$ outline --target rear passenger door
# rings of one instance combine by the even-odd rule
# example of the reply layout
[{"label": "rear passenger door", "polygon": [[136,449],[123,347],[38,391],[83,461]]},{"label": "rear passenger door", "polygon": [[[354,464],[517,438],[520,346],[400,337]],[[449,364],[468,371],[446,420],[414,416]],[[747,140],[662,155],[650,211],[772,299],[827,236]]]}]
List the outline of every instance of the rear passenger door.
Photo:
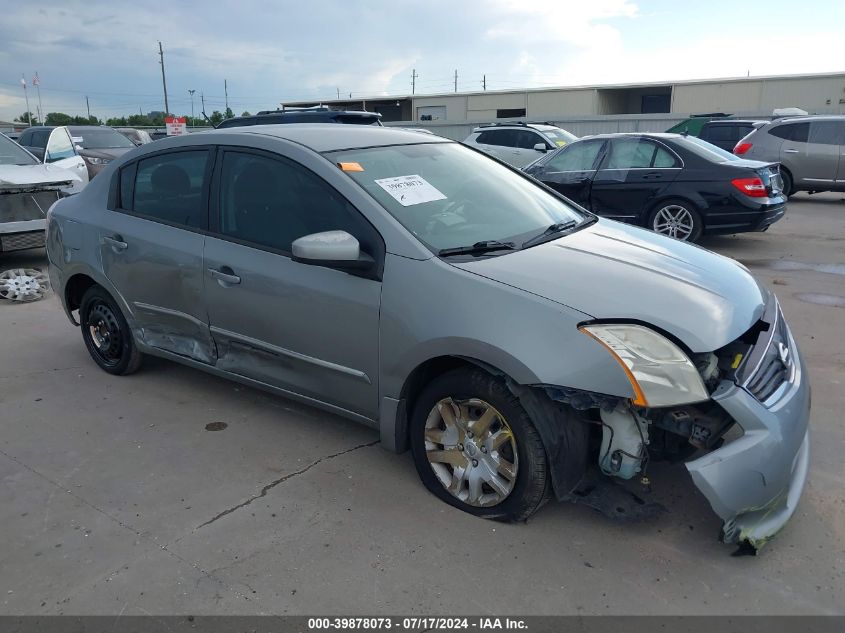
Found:
[{"label": "rear passenger door", "polygon": [[829,120],[825,121],[809,121],[809,132],[806,162],[806,172],[805,179],[810,189],[813,183],[820,183],[826,187],[834,186],[841,169],[840,164],[841,139],[845,125],[842,121]]},{"label": "rear passenger door", "polygon": [[610,147],[593,181],[591,195],[592,209],[595,213],[623,221],[639,223],[662,190],[675,180],[681,169],[681,160],[664,145],[650,139],[635,137],[613,138]]},{"label": "rear passenger door", "polygon": [[205,363],[213,363],[214,356],[203,298],[202,254],[208,223],[208,191],[214,154],[210,147],[194,146],[148,155],[124,166],[117,174],[116,195],[100,221],[99,248],[104,273],[117,291],[131,317],[130,322],[137,340],[147,345]]}]

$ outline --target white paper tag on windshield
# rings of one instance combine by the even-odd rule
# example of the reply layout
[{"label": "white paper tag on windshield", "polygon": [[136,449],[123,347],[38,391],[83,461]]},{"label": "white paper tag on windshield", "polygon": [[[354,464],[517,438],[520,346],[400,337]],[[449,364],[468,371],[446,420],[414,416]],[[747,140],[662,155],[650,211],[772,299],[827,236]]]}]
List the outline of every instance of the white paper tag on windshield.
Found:
[{"label": "white paper tag on windshield", "polygon": [[379,179],[373,181],[404,206],[409,206],[433,201],[446,199],[445,195],[419,175],[408,175],[398,177]]}]

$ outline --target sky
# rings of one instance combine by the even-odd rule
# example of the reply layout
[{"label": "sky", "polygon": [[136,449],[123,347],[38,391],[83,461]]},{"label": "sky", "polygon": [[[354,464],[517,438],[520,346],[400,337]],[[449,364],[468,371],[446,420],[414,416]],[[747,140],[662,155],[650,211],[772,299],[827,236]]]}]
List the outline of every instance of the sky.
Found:
[{"label": "sky", "polygon": [[480,91],[485,74],[488,90],[764,75],[845,71],[845,3],[826,0],[747,0],[741,3],[720,0],[698,3],[658,0],[358,0],[198,2],[125,2],[121,0],[40,0],[34,3],[0,0],[0,120],[11,120],[26,111],[21,75],[26,76],[32,112],[39,100],[31,79],[38,71],[43,111],[85,115],[87,95],[92,115],[104,118],[165,109],[157,44],[163,43],[170,110],[177,114],[191,114],[190,88],[194,90],[195,114],[200,112],[200,93],[205,95],[207,113],[224,109],[224,79],[228,82],[228,103],[235,113],[275,108],[283,101],[372,96],[410,94],[412,70],[417,70],[416,94],[452,92],[457,69],[459,91]]}]

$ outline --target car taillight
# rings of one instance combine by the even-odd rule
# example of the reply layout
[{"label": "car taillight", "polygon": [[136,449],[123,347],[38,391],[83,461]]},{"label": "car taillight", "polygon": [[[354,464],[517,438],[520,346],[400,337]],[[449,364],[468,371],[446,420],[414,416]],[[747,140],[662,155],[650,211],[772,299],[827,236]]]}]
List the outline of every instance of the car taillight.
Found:
[{"label": "car taillight", "polygon": [[747,153],[751,149],[753,144],[745,142],[747,143],[738,143],[733,150],[734,155],[743,155]]},{"label": "car taillight", "polygon": [[731,181],[732,185],[744,194],[753,197],[767,197],[768,195],[766,187],[761,178],[757,177],[750,178],[744,178],[734,179]]}]

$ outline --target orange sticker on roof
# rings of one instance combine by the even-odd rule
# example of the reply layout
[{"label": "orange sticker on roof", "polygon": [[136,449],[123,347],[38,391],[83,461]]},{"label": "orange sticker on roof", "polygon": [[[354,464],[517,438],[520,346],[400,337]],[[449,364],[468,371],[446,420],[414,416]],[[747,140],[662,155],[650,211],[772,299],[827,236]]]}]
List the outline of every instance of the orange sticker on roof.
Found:
[{"label": "orange sticker on roof", "polygon": [[339,162],[338,165],[341,170],[349,172],[363,172],[364,168],[357,162]]}]

